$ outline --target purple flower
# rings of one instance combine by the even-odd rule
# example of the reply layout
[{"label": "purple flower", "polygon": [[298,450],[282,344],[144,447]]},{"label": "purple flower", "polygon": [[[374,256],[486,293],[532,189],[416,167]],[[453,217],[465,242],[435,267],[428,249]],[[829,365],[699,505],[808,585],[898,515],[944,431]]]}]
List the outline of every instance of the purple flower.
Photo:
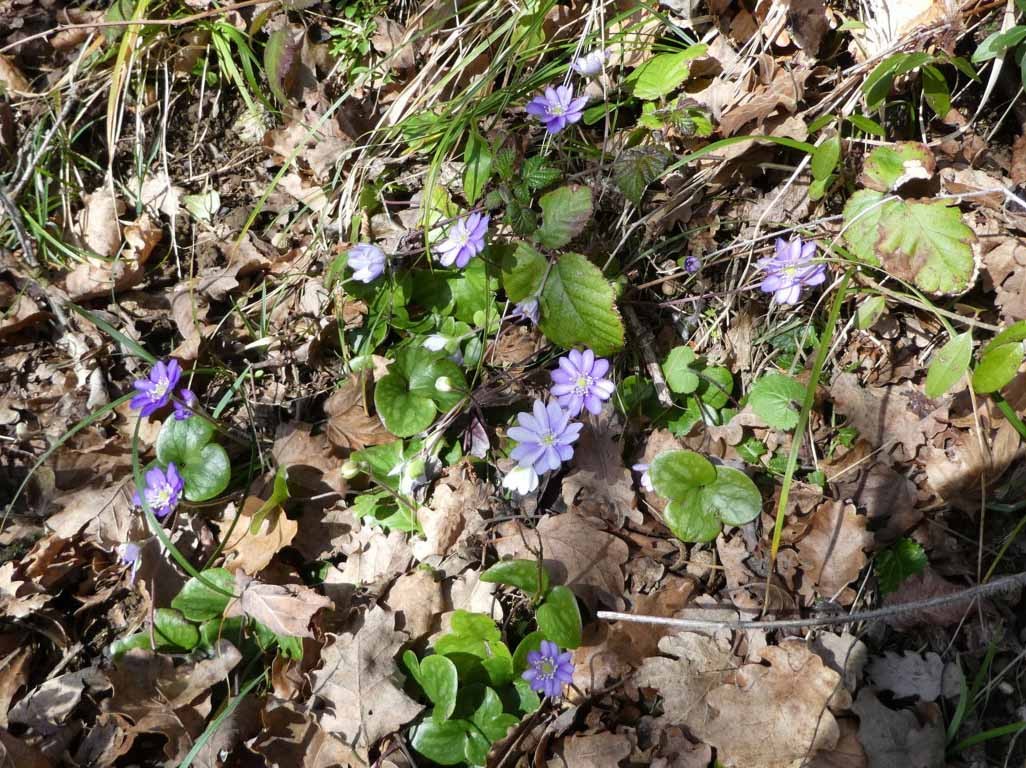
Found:
[{"label": "purple flower", "polygon": [[574,669],[571,651],[561,652],[557,644],[543,639],[539,650],[529,652],[527,656],[528,669],[522,673],[522,678],[528,681],[532,690],[550,698],[557,698],[561,696],[563,687],[572,682]]},{"label": "purple flower", "polygon": [[130,566],[130,580],[133,584],[141,564],[141,547],[135,542],[130,541],[117,546],[117,552],[119,556],[119,562],[124,565]]},{"label": "purple flower", "polygon": [[556,134],[563,130],[567,125],[578,122],[581,118],[587,101],[587,97],[574,98],[572,90],[567,86],[560,85],[555,88],[550,87],[546,88],[544,94],[536,97],[527,104],[526,111],[544,122],[548,134]]},{"label": "purple flower", "polygon": [[148,416],[166,405],[169,401],[173,391],[181,376],[181,369],[177,360],[172,359],[168,364],[158,360],[152,367],[147,377],[133,382],[133,387],[139,392],[132,399],[130,404],[133,409],[141,409],[141,416]]},{"label": "purple flower", "polygon": [[348,251],[348,265],[353,271],[353,279],[365,283],[370,283],[380,276],[384,271],[387,258],[381,248],[372,244],[361,243],[354,246]]},{"label": "purple flower", "polygon": [[595,77],[601,74],[605,64],[609,57],[609,51],[601,49],[596,49],[582,56],[574,58],[571,62],[571,68],[584,77]]},{"label": "purple flower", "polygon": [[532,324],[537,325],[540,319],[540,306],[537,297],[529,297],[514,305],[514,311],[510,314],[511,319],[528,319]]},{"label": "purple flower", "polygon": [[174,418],[180,421],[189,418],[197,401],[197,397],[189,388],[181,388],[178,393],[178,399],[173,403],[174,411]]},{"label": "purple flower", "polygon": [[509,455],[523,468],[531,468],[539,475],[547,471],[558,469],[563,461],[573,458],[572,444],[578,439],[582,426],[579,422],[570,423],[570,415],[555,403],[551,402],[546,406],[539,400],[535,400],[532,413],[522,412],[517,415],[518,426],[509,429],[508,435],[519,443]]},{"label": "purple flower", "polygon": [[696,273],[701,267],[701,260],[695,256],[689,256],[685,258],[683,265],[685,271],[690,274]]},{"label": "purple flower", "polygon": [[438,261],[444,266],[448,267],[454,264],[459,268],[463,268],[484,249],[486,235],[490,217],[475,212],[455,222],[450,228],[445,239],[436,249],[438,253]]},{"label": "purple flower", "polygon": [[[162,519],[173,511],[181,499],[184,489],[184,482],[174,462],[170,462],[165,470],[155,467],[149,470],[145,476],[146,485],[142,492],[150,509],[158,519]],[[143,501],[138,492],[134,496],[134,503],[138,506],[143,506]]]},{"label": "purple flower", "polygon": [[600,414],[602,406],[602,402],[608,400],[615,390],[615,385],[604,377],[611,367],[606,359],[596,359],[592,350],[586,348],[583,353],[577,350],[571,350],[568,355],[560,358],[558,362],[559,368],[551,373],[553,384],[551,391],[561,406],[565,407],[571,417],[576,417],[585,407],[591,414]]},{"label": "purple flower", "polygon": [[802,287],[822,284],[826,278],[826,265],[811,262],[817,248],[814,242],[803,243],[799,237],[787,242],[778,237],[773,256],[759,260],[758,265],[767,275],[760,285],[762,292],[773,293],[773,301],[778,303],[792,305],[799,301]]}]

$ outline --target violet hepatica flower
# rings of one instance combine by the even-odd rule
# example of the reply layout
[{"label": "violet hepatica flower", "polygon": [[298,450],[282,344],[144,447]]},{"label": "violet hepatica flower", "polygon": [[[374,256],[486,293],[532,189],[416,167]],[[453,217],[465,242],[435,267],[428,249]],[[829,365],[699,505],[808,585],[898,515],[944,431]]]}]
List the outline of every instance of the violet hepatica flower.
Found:
[{"label": "violet hepatica flower", "polygon": [[513,319],[528,319],[532,324],[537,325],[540,319],[540,306],[537,297],[529,297],[514,305],[514,309],[510,316]]},{"label": "violet hepatica flower", "polygon": [[510,428],[507,434],[518,443],[510,455],[522,468],[531,468],[539,475],[547,471],[558,469],[562,463],[573,457],[573,444],[578,438],[583,425],[578,422],[570,423],[570,414],[553,401],[546,405],[539,400],[535,400],[532,413],[522,412],[517,415],[518,426]]},{"label": "violet hepatica flower", "polygon": [[527,656],[528,669],[522,673],[522,678],[528,681],[532,690],[550,698],[560,698],[564,686],[572,682],[574,668],[571,651],[561,652],[557,644],[543,639],[539,650],[529,652]]},{"label": "violet hepatica flower", "polygon": [[571,62],[571,68],[584,77],[596,77],[602,73],[605,64],[609,57],[609,51],[602,49],[596,49],[582,56],[574,58]]},{"label": "violet hepatica flower", "polygon": [[485,237],[488,228],[490,216],[474,212],[456,221],[450,228],[445,239],[436,248],[438,255],[438,261],[444,266],[448,267],[454,264],[459,268],[465,267],[471,259],[478,255],[485,247]]},{"label": "violet hepatica flower", "polygon": [[696,273],[701,267],[701,260],[695,256],[689,256],[685,258],[683,265],[685,271],[690,274]]},{"label": "violet hepatica flower", "polygon": [[552,392],[561,406],[565,407],[572,418],[579,415],[583,408],[596,415],[601,412],[602,403],[610,398],[615,390],[615,385],[609,380],[604,378],[610,367],[609,361],[596,358],[593,351],[586,348],[583,353],[577,350],[571,350],[568,355],[560,358],[558,362],[559,368],[551,373],[553,383]]},{"label": "violet hepatica flower", "polygon": [[640,473],[639,481],[642,488],[649,492],[653,492],[654,490],[649,471],[650,464],[644,463],[637,463],[631,466],[633,471]]},{"label": "violet hepatica flower", "polygon": [[353,279],[365,283],[369,283],[375,280],[385,271],[386,257],[382,249],[375,245],[362,243],[354,246],[348,251],[348,265],[353,271]]},{"label": "violet hepatica flower", "polygon": [[547,87],[544,93],[531,100],[526,106],[526,112],[540,119],[549,134],[556,134],[563,130],[567,125],[575,123],[581,119],[588,98],[582,96],[575,98],[571,89],[567,86],[560,86],[554,87]]},{"label": "violet hepatica flower", "polygon": [[178,361],[172,359],[168,364],[157,360],[146,377],[133,382],[133,386],[138,392],[130,401],[131,408],[140,410],[142,416],[148,416],[166,405],[170,401],[172,393],[180,378],[182,372]]},{"label": "violet hepatica flower", "polygon": [[764,292],[773,294],[773,302],[791,305],[798,303],[803,287],[819,285],[826,280],[826,265],[812,262],[817,247],[814,242],[802,242],[799,237],[787,242],[779,238],[776,242],[774,255],[760,260],[757,265],[767,274],[759,288]]},{"label": "violet hepatica flower", "polygon": [[133,584],[141,564],[141,547],[135,542],[130,541],[122,544],[117,547],[117,551],[119,558],[119,562],[124,565],[130,566],[130,580]]},{"label": "violet hepatica flower", "polygon": [[[146,485],[142,492],[150,509],[158,519],[162,519],[171,513],[176,507],[181,499],[184,489],[184,482],[174,462],[170,462],[165,470],[155,466],[145,474]],[[134,503],[138,506],[143,506],[142,499],[137,491],[134,497]]]},{"label": "violet hepatica flower", "polygon": [[185,420],[191,416],[197,400],[197,396],[189,388],[182,388],[177,395],[178,399],[174,403],[174,418],[177,420]]}]

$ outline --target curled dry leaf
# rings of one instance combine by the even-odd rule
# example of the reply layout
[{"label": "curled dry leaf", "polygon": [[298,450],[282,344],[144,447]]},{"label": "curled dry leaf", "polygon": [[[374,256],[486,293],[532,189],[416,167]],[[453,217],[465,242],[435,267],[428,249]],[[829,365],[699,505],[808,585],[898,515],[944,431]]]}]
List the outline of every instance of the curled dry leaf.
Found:
[{"label": "curled dry leaf", "polygon": [[309,627],[310,620],[317,611],[332,606],[332,601],[309,588],[293,584],[279,585],[262,583],[248,577],[241,570],[235,572],[235,586],[241,597],[230,605],[225,615],[232,616],[244,614],[262,623],[275,634],[296,637],[313,637]]},{"label": "curled dry leaf", "polygon": [[620,762],[630,755],[633,748],[631,739],[628,735],[605,732],[592,734],[570,736],[563,743],[563,761],[549,761],[550,768],[611,768],[618,768]]},{"label": "curled dry leaf", "polygon": [[[136,221],[124,228],[125,248],[113,259],[114,253],[107,254],[108,260],[92,258],[74,268],[65,278],[65,286],[70,298],[74,300],[82,300],[104,296],[114,291],[124,291],[138,284],[143,278],[145,265],[155,247],[163,237],[162,228],[145,213]],[[113,219],[114,232],[119,240],[113,245],[96,233],[95,240],[97,247],[111,249],[116,253],[120,242],[120,235],[116,233],[117,225],[116,215]],[[108,220],[104,226],[111,226]]]},{"label": "curled dry leaf", "polygon": [[327,435],[332,444],[341,449],[352,451],[361,450],[367,447],[391,442],[395,439],[384,427],[378,417],[370,412],[370,399],[367,395],[368,380],[365,374],[353,374],[325,401],[324,410],[328,417]]},{"label": "curled dry leaf", "polygon": [[598,418],[585,423],[575,450],[572,465],[577,470],[564,477],[562,488],[562,498],[569,508],[581,515],[603,519],[619,530],[628,519],[639,526],[644,520],[642,513],[638,510],[631,472],[624,465],[620,448],[614,435],[611,416],[612,408],[608,406]]},{"label": "curled dry leaf", "polygon": [[252,577],[268,566],[277,552],[291,543],[298,530],[298,523],[286,517],[280,507],[265,515],[255,533],[251,531],[252,521],[265,502],[258,497],[249,495],[245,501],[232,530],[231,526],[237,515],[233,504],[226,506],[224,517],[217,524],[223,537],[231,528],[231,534],[225,541],[224,552],[227,557],[223,567],[231,571],[240,570]]},{"label": "curled dry leaf", "polygon": [[865,551],[873,545],[873,535],[866,530],[867,519],[857,513],[853,504],[837,501],[825,501],[812,513],[809,530],[797,545],[798,558],[804,572],[802,581],[801,594],[811,598],[817,591],[823,598],[836,599],[843,605],[850,604],[854,597],[852,591],[846,589],[847,585],[856,580],[867,561]]},{"label": "curled dry leaf", "polygon": [[425,540],[418,540],[413,545],[414,556],[420,561],[449,554],[458,544],[481,530],[485,521],[481,512],[487,512],[490,506],[489,499],[493,491],[491,484],[480,480],[469,462],[462,462],[446,469],[441,480],[436,484],[429,503],[418,510],[417,516],[425,535]]},{"label": "curled dry leaf", "polygon": [[939,708],[934,704],[923,705],[916,713],[908,710],[895,711],[883,705],[871,689],[862,688],[852,708],[859,719],[858,738],[867,756],[869,768],[893,768],[898,765],[907,768],[934,768],[945,764],[945,733]]},{"label": "curled dry leaf", "polygon": [[321,653],[322,665],[310,675],[313,695],[329,706],[329,712],[322,718],[321,725],[325,732],[339,734],[365,761],[371,745],[414,718],[423,708],[402,691],[403,678],[394,660],[395,655],[407,640],[406,634],[395,630],[394,613],[376,605],[363,616],[362,622],[343,635],[334,637]]},{"label": "curled dry leaf", "polygon": [[930,447],[925,451],[924,464],[929,486],[940,497],[957,508],[974,513],[979,509],[980,499],[979,488],[982,480],[989,488],[1002,475],[1021,452],[1021,438],[1011,423],[1003,419],[998,420],[994,428],[988,428],[985,419],[981,419],[983,430],[982,438],[976,429],[966,430],[951,429],[944,435],[939,447]]},{"label": "curled dry leaf", "polygon": [[934,701],[941,695],[945,663],[937,653],[918,654],[912,651],[906,651],[901,654],[888,650],[884,655],[874,658],[868,665],[867,672],[876,687],[889,691],[899,698],[914,696],[924,701]]}]

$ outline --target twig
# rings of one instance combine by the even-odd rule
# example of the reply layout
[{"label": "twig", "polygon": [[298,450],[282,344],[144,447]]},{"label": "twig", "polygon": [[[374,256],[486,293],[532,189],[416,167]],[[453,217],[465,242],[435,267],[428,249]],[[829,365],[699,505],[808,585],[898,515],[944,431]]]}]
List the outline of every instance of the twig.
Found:
[{"label": "twig", "polygon": [[672,408],[674,404],[660,366],[652,348],[653,339],[651,334],[640,322],[636,314],[631,306],[623,306],[622,311],[631,334],[637,343],[647,370],[653,382],[657,397],[661,405],[666,408]]},{"label": "twig", "polygon": [[938,596],[924,600],[897,604],[867,611],[850,614],[769,621],[750,620],[724,621],[696,619],[682,619],[604,611],[598,611],[597,616],[601,619],[670,626],[680,630],[714,630],[725,629],[736,630],[759,629],[767,630],[800,629],[821,626],[831,626],[884,619],[906,613],[916,613],[934,608],[982,598],[1018,587],[1026,586],[1026,571],[951,594]]}]

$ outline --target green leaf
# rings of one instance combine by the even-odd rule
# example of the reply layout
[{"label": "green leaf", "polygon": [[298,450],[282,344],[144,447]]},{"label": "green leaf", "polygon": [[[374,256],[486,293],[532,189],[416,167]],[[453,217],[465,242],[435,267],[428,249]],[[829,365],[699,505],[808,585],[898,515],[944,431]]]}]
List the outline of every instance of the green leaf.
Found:
[{"label": "green leaf", "polygon": [[[374,396],[375,406],[384,426],[393,434],[399,437],[409,437],[428,428],[439,409],[447,410],[462,401],[467,384],[462,370],[452,361],[420,346],[403,348],[386,376],[376,384]],[[438,389],[436,383],[442,376],[449,379],[451,389],[447,392]]]},{"label": "green leaf", "polygon": [[[458,320],[472,324],[476,315],[487,311],[494,302],[495,293],[498,287],[498,280],[496,276],[488,274],[489,268],[486,258],[490,261],[493,256],[500,256],[492,251],[498,251],[499,247],[489,246],[485,252],[485,258],[475,259],[456,275],[448,278],[447,282],[456,305],[455,315]],[[496,311],[492,310],[491,315],[496,316]]]},{"label": "green leaf", "polygon": [[933,176],[935,164],[933,155],[929,148],[917,142],[901,142],[891,146],[882,146],[874,149],[865,162],[863,174],[869,186],[882,191],[893,191],[911,179],[927,179]]},{"label": "green leaf", "polygon": [[882,203],[883,193],[871,190],[859,190],[850,199],[843,212],[847,226],[844,236],[856,258],[872,264],[881,264],[891,275],[913,282],[919,289],[930,293],[957,294],[968,290],[974,281],[976,269],[971,246],[975,239],[972,230],[964,224],[959,210],[943,201],[911,202],[900,200],[888,200]]},{"label": "green leaf", "polygon": [[727,466],[716,466],[716,481],[701,488],[701,505],[705,511],[711,513],[728,524],[738,526],[745,524],[757,518],[762,509],[762,497],[755,483],[742,471]]},{"label": "green leaf", "polygon": [[185,486],[185,498],[194,502],[202,502],[218,496],[229,485],[231,474],[230,460],[224,448],[216,443],[210,443],[202,449],[197,460],[190,462],[180,470]]},{"label": "green leaf", "polygon": [[538,251],[524,242],[519,242],[515,250],[507,254],[502,263],[502,276],[503,286],[510,301],[519,302],[538,293],[547,269],[547,259]]},{"label": "green leaf", "polygon": [[163,467],[172,461],[180,468],[189,462],[190,457],[197,457],[204,446],[210,442],[214,434],[215,428],[208,420],[195,416],[182,420],[172,418],[165,420],[158,436],[156,446],[157,460]]},{"label": "green leaf", "polygon": [[195,624],[188,621],[180,611],[166,608],[158,608],[154,613],[154,634],[159,643],[171,645],[179,649],[187,651],[196,646],[199,640],[199,632]]},{"label": "green leaf", "polygon": [[213,590],[196,577],[190,578],[171,602],[171,606],[191,621],[200,622],[221,617],[231,600],[230,595],[234,588],[234,577],[232,573],[222,568],[206,569],[200,573],[204,580],[224,590],[227,594]]},{"label": "green leaf", "polygon": [[407,437],[426,430],[434,420],[437,410],[431,400],[412,394],[409,390],[407,381],[399,375],[390,373],[376,384],[374,396],[375,407],[385,427],[393,434],[400,437]]},{"label": "green leaf", "polygon": [[925,384],[925,395],[930,398],[937,398],[949,391],[963,376],[969,369],[972,353],[972,333],[968,331],[953,337],[942,347],[936,353],[930,363]]},{"label": "green leaf", "polygon": [[530,633],[521,640],[516,649],[513,655],[513,664],[514,674],[518,675],[527,669],[528,664],[527,657],[529,653],[540,649],[541,642],[547,638],[544,632],[539,630]]},{"label": "green leaf", "polygon": [[536,711],[541,705],[541,700],[537,693],[531,689],[529,682],[517,676],[513,683],[518,700],[517,705],[519,709],[522,713],[527,714]]},{"label": "green leaf", "polygon": [[972,383],[974,391],[981,394],[997,392],[1009,383],[1015,376],[1024,359],[1024,347],[1022,342],[1013,342],[992,346],[988,345],[981,356],[979,362],[973,374]]},{"label": "green leaf", "polygon": [[502,641],[500,632],[491,618],[483,614],[457,610],[450,621],[452,631],[435,641],[435,653],[450,656],[457,654],[467,654],[479,658],[488,675],[491,685],[502,686],[508,684],[513,676],[513,659],[507,647]]},{"label": "green leaf", "polygon": [[527,158],[524,162],[521,169],[521,180],[530,190],[540,190],[556,182],[562,175],[561,171],[556,167],[549,165],[545,157],[540,155]]},{"label": "green leaf", "polygon": [[886,594],[895,592],[904,580],[922,571],[927,564],[927,557],[921,545],[917,542],[908,538],[902,538],[876,556],[875,567],[881,592]]},{"label": "green leaf", "polygon": [[239,648],[244,640],[243,631],[245,620],[242,616],[225,619],[218,617],[203,621],[199,628],[199,646],[205,648],[213,648],[220,639],[227,639]]},{"label": "green leaf", "polygon": [[507,560],[498,562],[481,574],[480,580],[486,582],[504,584],[516,587],[531,597],[541,595],[547,592],[549,579],[545,568],[535,561],[527,560]]},{"label": "green leaf", "polygon": [[685,497],[671,501],[667,506],[663,515],[667,525],[676,537],[683,541],[699,543],[711,541],[716,538],[721,529],[721,521],[713,512],[702,505],[699,490],[695,489],[689,492]]},{"label": "green leaf", "polygon": [[492,158],[490,148],[485,140],[475,131],[471,131],[468,138],[464,152],[464,158],[463,188],[468,204],[473,205],[480,197],[491,174]]},{"label": "green leaf", "polygon": [[588,187],[577,185],[571,185],[558,188],[542,196],[539,202],[543,212],[542,224],[537,233],[537,239],[543,246],[554,249],[563,247],[584,230],[592,215],[592,198],[591,191]]},{"label": "green leaf", "polygon": [[573,649],[581,645],[582,621],[577,601],[572,591],[564,586],[555,586],[549,593],[545,600],[536,610],[536,618],[539,628],[549,640],[564,648]]},{"label": "green leaf", "polygon": [[111,644],[109,648],[109,653],[112,658],[116,660],[129,651],[136,649],[150,649],[150,636],[149,632],[140,632],[129,636],[118,639]]},{"label": "green leaf", "polygon": [[464,762],[467,745],[466,724],[462,721],[447,721],[439,723],[430,718],[418,724],[412,731],[410,743],[418,753],[440,765],[459,765]]},{"label": "green leaf", "polygon": [[519,719],[515,716],[504,712],[502,702],[497,693],[490,687],[486,687],[481,703],[471,716],[471,720],[487,738],[489,743],[504,738],[509,728],[516,724]]},{"label": "green leaf", "polygon": [[865,116],[857,114],[854,114],[844,118],[862,132],[882,138],[886,138],[886,131],[879,123]]},{"label": "green leaf", "polygon": [[773,429],[784,430],[793,429],[798,423],[799,409],[806,392],[806,387],[792,377],[782,374],[766,374],[751,387],[748,400],[756,414]]},{"label": "green leaf", "polygon": [[499,178],[505,181],[511,181],[515,172],[516,152],[510,147],[501,147],[495,154],[493,161],[493,169],[498,174]]},{"label": "green leaf", "polygon": [[617,156],[613,163],[612,171],[614,183],[633,204],[640,207],[645,190],[649,184],[656,180],[669,163],[671,156],[669,152],[657,146],[631,148]]},{"label": "green leaf", "polygon": [[565,348],[588,346],[599,356],[609,355],[621,349],[624,343],[624,327],[615,306],[613,286],[603,277],[601,271],[580,254],[570,253],[564,255],[552,266],[540,296],[541,330],[550,341]]},{"label": "green leaf", "polygon": [[829,178],[836,168],[840,159],[841,152],[840,137],[835,135],[818,146],[811,159],[811,170],[814,179],[820,180]]},{"label": "green leaf", "polygon": [[942,72],[936,67],[932,65],[926,65],[920,70],[923,86],[923,94],[927,103],[936,115],[942,118],[947,115],[951,107],[950,89]]},{"label": "green leaf", "polygon": [[1001,56],[1004,52],[1026,39],[1026,26],[1014,26],[1006,31],[999,31],[991,34],[981,42],[971,57],[972,63],[981,63]]},{"label": "green leaf", "polygon": [[264,68],[272,94],[283,104],[287,104],[289,100],[285,89],[284,84],[289,75],[299,64],[299,45],[292,37],[292,29],[286,25],[273,32],[269,35],[264,48]]},{"label": "green leaf", "polygon": [[675,500],[684,498],[696,489],[716,481],[717,474],[715,466],[704,457],[692,451],[677,450],[665,452],[656,456],[649,469],[649,475],[655,490],[667,499]]},{"label": "green leaf", "polygon": [[458,685],[458,675],[456,667],[451,660],[442,655],[431,655],[421,661],[417,680],[434,706],[432,717],[435,721],[440,722],[448,719],[455,710]]},{"label": "green leaf", "polygon": [[694,350],[684,345],[673,348],[662,366],[662,370],[667,384],[672,391],[679,394],[689,394],[697,390],[700,382],[699,376],[690,368],[696,357]]},{"label": "green leaf", "polygon": [[856,310],[856,327],[860,330],[866,330],[874,325],[883,314],[886,309],[886,297],[879,295],[866,297],[859,305]]},{"label": "green leaf", "polygon": [[727,368],[720,366],[710,366],[703,369],[700,376],[701,380],[696,395],[706,406],[715,409],[723,408],[729,401],[731,392],[733,388],[733,377]]},{"label": "green leaf", "polygon": [[689,75],[690,68],[687,62],[703,55],[709,46],[696,44],[681,52],[660,54],[643,63],[624,80],[635,97],[645,100],[656,100],[668,95],[685,81]]},{"label": "green leaf", "polygon": [[206,501],[220,494],[228,486],[231,476],[230,460],[224,449],[217,443],[209,442],[214,432],[214,427],[207,420],[195,415],[183,420],[169,418],[164,422],[157,440],[157,460],[162,466],[174,461],[183,479],[185,486],[185,498],[195,502]]},{"label": "green leaf", "polygon": [[272,494],[267,500],[263,502],[252,519],[250,526],[250,534],[255,535],[259,533],[261,525],[266,516],[279,507],[290,498],[288,487],[288,472],[286,466],[280,465],[276,470]]}]

